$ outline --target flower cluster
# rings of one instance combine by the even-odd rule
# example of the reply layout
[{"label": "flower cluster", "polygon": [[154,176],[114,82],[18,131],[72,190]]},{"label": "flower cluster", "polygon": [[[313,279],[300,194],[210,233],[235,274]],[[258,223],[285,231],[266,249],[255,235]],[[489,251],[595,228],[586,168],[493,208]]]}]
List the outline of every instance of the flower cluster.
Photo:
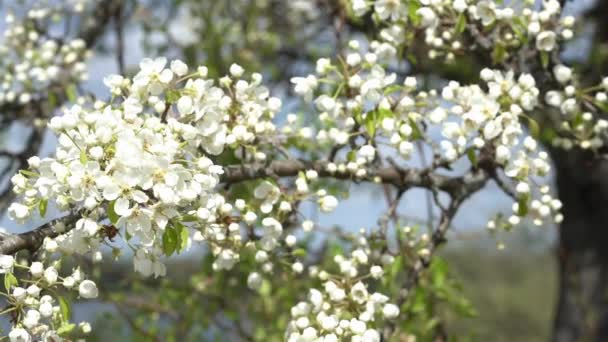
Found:
[{"label": "flower cluster", "polygon": [[[82,253],[96,250],[105,236],[105,226],[101,223],[106,216],[112,225],[124,230],[124,237],[135,250],[135,269],[145,274],[163,275],[165,270],[159,259],[161,255],[179,251],[187,247],[191,229],[199,231],[198,237],[209,235],[207,229],[214,231],[213,223],[228,209],[224,199],[213,191],[223,170],[208,157],[222,152],[227,141],[235,142],[241,127],[247,127],[231,119],[231,110],[237,106],[251,108],[242,118],[249,118],[269,112],[254,105],[266,100],[263,90],[256,92],[252,86],[235,81],[237,90],[229,87],[232,80],[228,77],[220,81],[225,88],[214,86],[214,82],[205,78],[207,70],[203,67],[189,76],[187,66],[179,61],[173,61],[168,69],[165,59],[146,60],[140,64],[141,69],[132,80],[116,75],[108,77],[105,81],[114,96],[114,101],[109,103],[97,102],[91,109],[84,105],[74,105],[61,116],[52,119],[49,126],[58,135],[59,145],[54,158],[30,158],[30,169],[13,177],[14,191],[24,196],[21,202],[12,204],[8,214],[19,221],[27,220],[37,208],[43,216],[49,200],[61,210],[81,210],[82,216],[71,231],[55,239],[61,251]],[[247,100],[253,96],[255,103]],[[187,221],[183,216],[191,216]]]},{"label": "flower cluster", "polygon": [[287,341],[380,341],[380,332],[378,328],[382,326],[382,322],[397,319],[400,311],[397,305],[390,303],[388,297],[378,292],[370,293],[364,279],[368,277],[380,278],[383,272],[382,267],[375,265],[369,268],[369,273],[360,277],[358,269],[366,267],[369,257],[367,252],[363,249],[357,249],[352,252],[351,258],[346,258],[339,254],[333,258],[339,269],[339,274],[333,275],[325,271],[319,271],[315,269],[313,273],[323,282],[322,289],[310,289],[307,300],[297,303],[291,310],[292,319],[288,325],[286,333]]},{"label": "flower cluster", "polygon": [[[43,263],[36,261],[28,265],[24,262],[17,262],[11,255],[1,255],[0,260],[0,273],[4,274],[7,293],[3,293],[7,299],[8,307],[2,312],[10,314],[13,318],[12,323],[12,329],[8,335],[11,341],[22,341],[53,340],[68,336],[88,334],[91,330],[90,324],[83,322],[77,326],[68,321],[67,305],[63,300],[58,298],[55,291],[61,286],[65,289],[77,291],[80,297],[86,299],[92,299],[98,297],[98,290],[96,284],[92,281],[84,278],[84,274],[79,269],[75,269],[71,275],[62,277],[58,273],[59,263],[55,262],[46,268]],[[21,283],[13,273],[26,272]]]},{"label": "flower cluster", "polygon": [[39,24],[52,19],[55,15],[69,9],[41,6],[30,9],[21,16],[9,12],[5,19],[7,26],[0,49],[0,104],[11,103],[26,104],[33,100],[50,96],[57,96],[40,92],[47,89],[52,85],[67,85],[77,83],[87,78],[86,61],[90,54],[82,39],[56,39],[50,36],[50,33],[42,29],[45,25]]},{"label": "flower cluster", "polygon": [[[562,10],[558,0],[544,0],[540,10],[535,9],[533,2],[525,2],[519,11],[511,6],[502,7],[494,1],[482,0],[422,1],[407,2],[398,0],[351,0],[351,7],[354,17],[361,17],[373,10],[373,17],[380,27],[380,36],[382,40],[397,47],[406,46],[414,39],[411,28],[423,29],[424,34],[423,39],[428,48],[428,57],[432,59],[441,57],[448,61],[453,61],[456,55],[464,54],[469,37],[463,33],[468,29],[472,30],[473,43],[485,48],[494,47],[497,61],[507,58],[510,50],[516,50],[531,42],[538,51],[547,53],[555,50],[559,42],[571,39],[573,35],[574,18],[570,16],[558,20]],[[476,26],[480,26],[482,31],[491,31],[483,36],[488,41],[475,41],[476,36],[480,36]]]},{"label": "flower cluster", "polygon": [[545,96],[545,102],[550,106],[555,108],[561,113],[564,120],[559,128],[561,134],[552,141],[553,145],[566,149],[570,149],[576,146],[586,149],[597,149],[604,146],[608,127],[608,121],[599,117],[598,113],[608,109],[608,77],[603,79],[601,84],[585,88],[579,84],[578,76],[571,68],[560,64],[553,66],[553,77],[562,88],[546,91]]}]

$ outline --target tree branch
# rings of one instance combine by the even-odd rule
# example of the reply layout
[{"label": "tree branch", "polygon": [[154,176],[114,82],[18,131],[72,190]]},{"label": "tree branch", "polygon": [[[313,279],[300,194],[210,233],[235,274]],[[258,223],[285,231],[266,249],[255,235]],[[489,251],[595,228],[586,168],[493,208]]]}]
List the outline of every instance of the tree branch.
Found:
[{"label": "tree branch", "polygon": [[[268,165],[231,165],[224,168],[225,172],[221,178],[221,182],[229,184],[273,176],[284,177],[296,176],[300,171],[316,170],[320,177],[348,180],[373,182],[378,177],[381,183],[394,185],[401,190],[418,187],[438,189],[447,193],[453,198],[459,198],[464,199],[484,186],[488,178],[487,173],[481,170],[473,171],[463,176],[451,177],[432,173],[432,169],[416,169],[402,170],[396,167],[370,168],[365,179],[355,179],[350,174],[342,173],[330,173],[327,169],[327,162],[315,162],[300,160],[273,161]],[[0,242],[0,254],[13,254],[21,250],[35,250],[39,248],[45,237],[55,237],[74,228],[75,222],[81,217],[79,211],[44,224],[33,230],[25,233],[8,235]],[[63,223],[65,227],[60,233],[54,227],[57,223]]]},{"label": "tree branch", "polygon": [[[0,254],[14,254],[22,250],[37,251],[46,237],[54,238],[72,229],[78,219],[81,218],[81,212],[78,211],[46,223],[29,232],[18,234],[12,234],[4,236],[0,241]],[[63,229],[56,229],[60,226],[66,227]]]}]

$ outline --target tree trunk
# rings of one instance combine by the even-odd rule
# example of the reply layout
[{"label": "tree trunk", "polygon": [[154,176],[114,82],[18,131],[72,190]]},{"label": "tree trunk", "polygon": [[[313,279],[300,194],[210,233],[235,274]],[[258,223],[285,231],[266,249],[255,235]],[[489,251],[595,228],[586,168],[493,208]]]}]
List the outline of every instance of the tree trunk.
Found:
[{"label": "tree trunk", "polygon": [[563,204],[564,220],[561,225],[558,253],[559,273],[559,299],[554,324],[553,341],[558,342],[583,341],[608,341],[608,161],[599,159],[588,153],[578,152],[552,151],[556,169],[556,174],[559,197]]}]

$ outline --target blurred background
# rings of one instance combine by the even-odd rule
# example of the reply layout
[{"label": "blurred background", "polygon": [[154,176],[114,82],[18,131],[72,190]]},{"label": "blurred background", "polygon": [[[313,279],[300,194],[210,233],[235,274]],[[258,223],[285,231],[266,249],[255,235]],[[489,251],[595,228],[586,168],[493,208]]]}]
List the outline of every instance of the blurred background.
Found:
[{"label": "blurred background", "polygon": [[[160,56],[182,59],[191,66],[207,65],[211,76],[223,76],[232,62],[240,63],[246,70],[262,72],[272,92],[284,100],[284,114],[309,110],[296,100],[291,90],[290,77],[312,73],[317,57],[331,56],[350,39],[364,40],[368,33],[364,23],[344,22],[340,10],[345,2],[338,0],[179,0],[71,1],[48,1],[52,5],[83,3],[83,12],[71,12],[51,25],[50,31],[65,37],[80,37],[85,31],[88,46],[95,53],[86,63],[88,79],[77,85],[79,92],[93,94],[102,99],[110,97],[103,83],[103,77],[113,73],[133,73],[142,58]],[[498,211],[510,211],[511,201],[490,185],[463,206],[448,237],[449,243],[440,254],[443,261],[435,270],[442,289],[447,289],[433,309],[438,322],[457,341],[545,341],[551,339],[558,300],[559,282],[558,252],[559,234],[557,227],[523,227],[509,233],[489,233],[485,227],[487,220]],[[265,303],[241,295],[238,282],[245,277],[234,270],[221,279],[210,277],[210,263],[205,251],[197,250],[182,255],[169,263],[167,279],[139,279],[132,271],[132,264],[126,257],[92,266],[102,288],[102,293],[114,293],[96,303],[76,303],[73,310],[75,321],[88,320],[94,326],[92,340],[204,340],[233,341],[246,340],[252,335],[258,340],[278,340],[280,335],[260,332],[250,326],[258,318],[238,320],[241,308],[232,309],[229,302],[242,301],[244,306],[263,307]],[[13,199],[8,189],[10,176],[32,155],[48,156],[53,152],[56,141],[36,120],[61,113],[52,107],[43,114],[24,108],[4,105],[0,108],[2,148],[10,153],[2,157],[0,210],[4,211]],[[581,36],[564,49],[564,58],[572,63],[586,64],[593,69],[606,55],[605,37],[606,4],[589,0],[566,1],[565,12],[583,18],[580,28]],[[351,231],[375,225],[377,218],[386,208],[382,190],[354,185],[349,197],[332,214],[319,214],[313,206],[303,208],[309,217],[317,218],[322,226],[336,226]],[[437,212],[429,204],[426,191],[410,191],[397,211],[413,224],[423,224]],[[463,60],[454,66],[437,67],[441,72],[423,75],[432,86],[452,77],[462,80],[477,78],[478,68],[472,61]],[[41,5],[36,1],[6,1],[2,2],[0,18],[10,12],[23,13],[28,8]],[[40,223],[30,222],[24,226],[17,225],[3,216],[1,224],[8,232],[24,232]],[[213,298],[225,286],[234,286],[236,298]],[[406,61],[395,66],[395,72],[405,75],[411,70]],[[96,32],[87,31],[91,17],[95,18]],[[269,316],[282,308],[264,308]],[[7,22],[1,21],[0,31],[5,31]],[[192,273],[197,275],[192,280],[183,276]],[[220,318],[213,312],[223,312]]]}]

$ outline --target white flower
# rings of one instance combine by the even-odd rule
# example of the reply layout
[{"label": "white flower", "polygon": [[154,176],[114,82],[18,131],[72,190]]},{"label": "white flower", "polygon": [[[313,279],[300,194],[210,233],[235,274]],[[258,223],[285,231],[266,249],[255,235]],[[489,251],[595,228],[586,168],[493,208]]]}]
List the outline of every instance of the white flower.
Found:
[{"label": "white flower", "polygon": [[369,329],[364,332],[361,342],[362,341],[369,342],[379,342],[382,340],[378,331],[373,329]]},{"label": "white flower", "polygon": [[468,7],[466,1],[464,0],[453,0],[452,5],[455,10],[459,13],[460,13],[464,12],[467,8]]},{"label": "white flower", "polygon": [[558,65],[557,65],[553,68],[553,72],[555,77],[558,81],[559,82],[563,84],[571,80],[572,74],[572,70],[564,65],[560,64]]},{"label": "white flower", "polygon": [[337,327],[339,322],[338,321],[335,316],[331,315],[329,316],[323,316],[320,323],[323,330],[328,331],[332,331]]},{"label": "white flower", "polygon": [[181,96],[177,103],[177,108],[180,114],[183,116],[190,114],[194,111],[193,100],[190,96]]},{"label": "white flower", "polygon": [[538,50],[543,51],[549,52],[553,50],[555,48],[556,42],[556,35],[554,32],[550,31],[544,31],[540,33],[539,33],[536,39],[536,46]]},{"label": "white flower", "polygon": [[28,218],[30,214],[30,209],[29,207],[19,203],[13,203],[9,206],[8,211],[9,217],[18,221],[22,221]]},{"label": "white flower", "polygon": [[386,20],[390,16],[392,20],[398,20],[404,13],[405,8],[403,4],[400,0],[376,0],[374,4],[374,10],[382,20]]},{"label": "white flower", "polygon": [[383,269],[381,266],[375,265],[370,268],[370,274],[371,274],[373,278],[378,279],[382,277],[384,273]]},{"label": "white flower", "polygon": [[331,195],[327,195],[319,199],[319,203],[321,211],[326,212],[330,212],[334,210],[337,206],[338,205],[338,201],[335,197]]},{"label": "white flower", "polygon": [[352,5],[352,9],[355,15],[359,17],[364,15],[367,11],[368,7],[366,1],[367,0],[353,0]]},{"label": "white flower", "polygon": [[12,295],[17,301],[21,301],[24,300],[27,295],[27,290],[21,287],[15,287],[13,290]]},{"label": "white flower", "polygon": [[359,149],[358,154],[359,156],[369,162],[373,160],[375,156],[375,148],[371,145],[367,144],[369,145],[364,145]]},{"label": "white flower", "polygon": [[183,76],[187,74],[188,72],[188,67],[185,63],[180,60],[173,60],[171,63],[170,67],[173,72],[178,76]]},{"label": "white flower", "polygon": [[290,80],[294,85],[294,92],[299,95],[303,97],[306,101],[310,101],[312,98],[314,90],[317,88],[318,84],[317,78],[313,75],[310,75],[306,77],[294,77]]},{"label": "white flower", "polygon": [[436,15],[434,11],[429,7],[420,7],[415,13],[421,17],[421,25],[424,27],[434,27],[438,24],[438,20]]},{"label": "white flower", "polygon": [[242,76],[244,72],[244,69],[239,65],[235,63],[233,63],[230,67],[229,69],[230,73],[233,77],[238,78]]},{"label": "white flower", "polygon": [[447,113],[445,109],[441,107],[437,107],[429,114],[429,118],[432,123],[438,124],[444,121],[447,117]]},{"label": "white flower", "polygon": [[11,255],[0,255],[0,274],[9,273],[7,272],[12,272],[14,264],[15,261],[13,256]]},{"label": "white flower", "polygon": [[93,281],[89,280],[85,280],[79,284],[79,295],[84,298],[86,299],[90,299],[95,298],[98,296],[98,290],[96,285]]},{"label": "white flower", "polygon": [[367,327],[365,323],[365,322],[352,318],[350,321],[349,326],[350,330],[355,334],[362,334],[366,331]]},{"label": "white flower", "polygon": [[37,278],[41,276],[43,276],[42,275],[44,271],[44,267],[42,263],[40,262],[33,262],[30,266],[30,272],[32,275],[32,276]]},{"label": "white flower", "polygon": [[560,107],[563,102],[563,97],[561,93],[557,91],[551,90],[553,91],[548,91],[545,95],[545,101],[550,105],[554,107]]},{"label": "white flower", "polygon": [[10,342],[28,342],[32,341],[32,339],[28,332],[24,329],[20,328],[13,328],[9,334],[9,336]]},{"label": "white flower", "polygon": [[496,14],[495,5],[494,1],[480,1],[477,5],[477,16],[482,20],[482,25],[487,26],[493,23],[496,18]]},{"label": "white flower", "polygon": [[88,334],[92,331],[91,326],[88,322],[81,322],[80,324],[79,322],[79,327],[84,334]]},{"label": "white flower", "polygon": [[30,296],[37,298],[39,296],[41,289],[35,284],[31,284],[27,289],[27,294]]},{"label": "white flower", "polygon": [[40,313],[36,310],[28,310],[26,313],[25,317],[23,320],[23,324],[26,328],[31,329],[35,327],[39,324],[40,317],[41,317]]},{"label": "white flower", "polygon": [[49,302],[42,302],[39,307],[39,311],[42,317],[48,317],[52,316],[53,312],[53,305]]},{"label": "white flower", "polygon": [[385,304],[382,310],[383,316],[387,319],[392,319],[396,318],[399,314],[400,310],[399,309],[396,305],[390,303],[386,303],[388,304]]},{"label": "white flower", "polygon": [[359,281],[351,288],[350,295],[352,299],[356,302],[360,304],[363,304],[366,300],[367,302],[368,293],[367,289],[363,283]]},{"label": "white flower", "polygon": [[58,272],[53,266],[49,267],[44,271],[44,278],[46,282],[50,285],[52,285],[57,282],[58,276]]},{"label": "white flower", "polygon": [[247,279],[247,284],[250,289],[254,290],[258,290],[262,284],[262,278],[259,273],[255,272],[251,272],[253,273],[250,273]]},{"label": "white flower", "polygon": [[173,77],[173,72],[169,69],[164,69],[167,61],[165,57],[160,57],[153,60],[149,58],[143,59],[140,63],[140,72],[133,78],[133,84],[136,88],[149,90],[151,94],[156,95],[161,93],[168,83],[172,81]]},{"label": "white flower", "polygon": [[507,162],[511,156],[511,153],[509,148],[503,145],[499,145],[496,149],[496,159],[498,163],[503,164]]}]

